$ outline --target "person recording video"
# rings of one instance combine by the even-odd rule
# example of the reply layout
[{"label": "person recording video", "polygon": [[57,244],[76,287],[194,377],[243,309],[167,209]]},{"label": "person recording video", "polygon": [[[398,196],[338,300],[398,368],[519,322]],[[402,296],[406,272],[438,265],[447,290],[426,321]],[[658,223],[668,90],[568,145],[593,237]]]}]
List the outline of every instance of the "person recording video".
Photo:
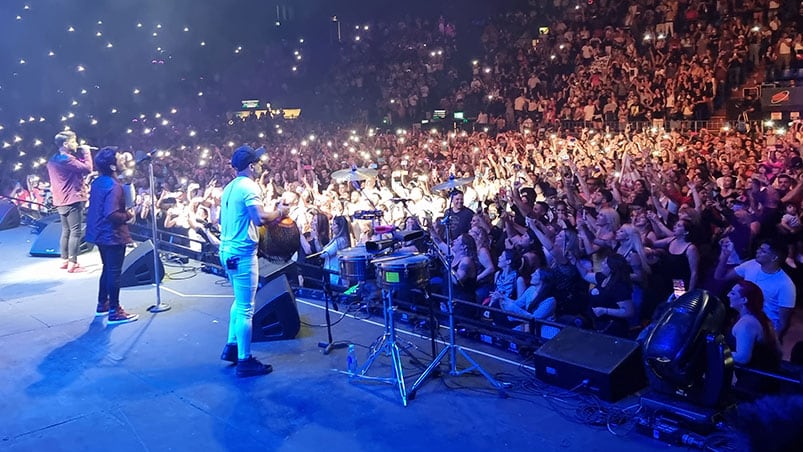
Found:
[{"label": "person recording video", "polygon": [[55,136],[55,143],[59,148],[57,153],[46,164],[50,180],[53,202],[61,218],[60,254],[62,259],[61,269],[65,269],[70,273],[83,272],[83,268],[79,266],[77,259],[82,237],[82,228],[84,209],[88,196],[84,182],[84,178],[93,171],[93,164],[89,145],[79,145],[75,132],[67,130],[59,133]]}]

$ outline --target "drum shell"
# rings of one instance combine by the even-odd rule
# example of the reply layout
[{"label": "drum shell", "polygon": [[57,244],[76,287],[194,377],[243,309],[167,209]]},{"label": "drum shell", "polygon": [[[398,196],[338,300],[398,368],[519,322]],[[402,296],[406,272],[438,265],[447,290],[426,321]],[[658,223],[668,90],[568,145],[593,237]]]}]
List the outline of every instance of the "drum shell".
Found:
[{"label": "drum shell", "polygon": [[390,290],[395,289],[403,289],[407,290],[416,288],[423,289],[427,287],[430,279],[429,268],[429,258],[423,254],[415,254],[396,258],[392,257],[383,259],[375,263],[377,282],[381,288]]},{"label": "drum shell", "polygon": [[370,261],[371,254],[366,251],[365,246],[359,246],[344,249],[338,252],[341,280],[351,285],[374,279],[375,275],[375,270],[373,265]]}]

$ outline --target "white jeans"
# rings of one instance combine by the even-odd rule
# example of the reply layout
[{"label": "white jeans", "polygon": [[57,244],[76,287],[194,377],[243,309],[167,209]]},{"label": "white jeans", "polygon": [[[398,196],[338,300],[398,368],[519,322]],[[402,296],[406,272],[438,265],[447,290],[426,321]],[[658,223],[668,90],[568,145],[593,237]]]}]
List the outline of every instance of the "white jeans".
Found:
[{"label": "white jeans", "polygon": [[[242,360],[250,356],[250,352],[252,333],[252,321],[255,305],[254,301],[258,283],[258,260],[256,255],[230,255],[226,253],[220,253],[221,263],[227,272],[228,278],[232,286],[234,297],[230,310],[230,318],[227,343],[237,343],[238,349],[238,358]],[[231,258],[238,259],[236,269],[229,269],[226,261]]]}]

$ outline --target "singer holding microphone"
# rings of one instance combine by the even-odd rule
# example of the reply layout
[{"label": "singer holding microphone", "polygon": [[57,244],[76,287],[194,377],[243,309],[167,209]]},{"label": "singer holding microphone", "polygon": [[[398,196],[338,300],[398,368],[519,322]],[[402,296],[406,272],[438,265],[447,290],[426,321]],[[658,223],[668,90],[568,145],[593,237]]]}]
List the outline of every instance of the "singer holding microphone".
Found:
[{"label": "singer holding microphone", "polygon": [[254,150],[250,146],[244,145],[235,150],[231,159],[231,166],[236,170],[236,177],[224,188],[221,198],[220,229],[221,228],[219,253],[221,262],[226,270],[234,295],[234,300],[231,307],[227,342],[221,355],[221,359],[236,364],[236,376],[241,377],[249,377],[269,374],[273,369],[270,364],[264,364],[251,355],[252,323],[255,306],[255,296],[259,277],[258,270],[257,250],[259,238],[258,226],[279,221],[287,215],[287,208],[279,204],[276,211],[267,212],[263,210],[260,188],[254,178],[262,172],[260,157],[265,153],[264,147]]},{"label": "singer holding microphone", "polygon": [[84,271],[77,261],[81,240],[84,209],[88,197],[84,181],[85,177],[93,171],[93,164],[89,146],[78,144],[76,135],[73,131],[68,130],[58,133],[55,137],[55,144],[59,147],[58,151],[46,164],[51,184],[53,203],[60,215],[62,232],[60,240],[60,253],[62,260],[61,269],[66,269],[70,274]]}]

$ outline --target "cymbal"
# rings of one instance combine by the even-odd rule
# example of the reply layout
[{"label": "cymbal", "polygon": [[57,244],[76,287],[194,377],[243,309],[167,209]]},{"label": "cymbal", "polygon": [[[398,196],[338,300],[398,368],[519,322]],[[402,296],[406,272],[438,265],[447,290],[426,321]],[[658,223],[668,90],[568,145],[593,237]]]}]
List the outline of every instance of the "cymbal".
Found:
[{"label": "cymbal", "polygon": [[352,168],[350,169],[345,169],[336,171],[332,173],[331,177],[340,182],[345,182],[362,181],[371,178],[376,177],[379,171],[368,168]]},{"label": "cymbal", "polygon": [[452,175],[448,180],[442,183],[436,185],[432,187],[433,192],[434,191],[451,190],[461,186],[466,185],[470,183],[474,180],[474,177],[456,178],[455,179]]}]

